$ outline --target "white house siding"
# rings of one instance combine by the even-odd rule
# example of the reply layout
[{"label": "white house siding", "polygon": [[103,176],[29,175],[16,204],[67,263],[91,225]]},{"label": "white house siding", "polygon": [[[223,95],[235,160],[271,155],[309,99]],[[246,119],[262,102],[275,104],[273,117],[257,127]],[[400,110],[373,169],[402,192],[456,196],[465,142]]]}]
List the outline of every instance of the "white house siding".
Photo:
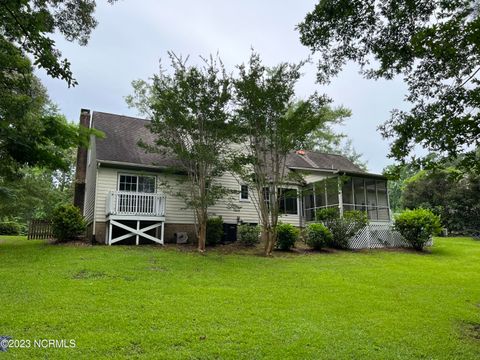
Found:
[{"label": "white house siding", "polygon": [[[127,170],[99,166],[98,170],[96,192],[96,208],[95,213],[96,221],[101,222],[105,222],[106,211],[105,207],[108,192],[113,191],[117,189],[118,174],[137,174],[152,175],[157,177],[157,191],[165,194],[166,198],[166,217],[165,222],[175,224],[190,224],[194,223],[194,217],[192,209],[185,209],[185,205],[182,199],[173,195],[171,190],[167,190],[164,184],[166,181],[170,187],[178,191],[179,187],[185,187],[186,192],[186,185],[178,183],[176,179],[179,175],[143,171]],[[228,201],[223,199],[209,209],[210,216],[222,216],[225,222],[230,223],[236,223],[238,216],[242,222],[253,223],[259,223],[258,215],[253,202],[240,201],[239,194],[233,194],[233,203],[241,208],[237,210],[228,207]],[[230,174],[224,174],[219,180],[222,184],[232,190],[239,191],[240,187],[239,183],[235,177]],[[285,215],[280,217],[281,222],[290,223],[296,226],[300,226],[299,215]],[[301,212],[300,200],[297,211]],[[252,197],[252,191],[248,194]]]},{"label": "white house siding", "polygon": [[175,180],[175,175],[170,175],[160,174],[153,172],[145,171],[127,170],[104,167],[100,167],[98,170],[97,184],[96,221],[100,222],[105,221],[106,215],[106,209],[105,209],[108,192],[117,190],[118,174],[139,174],[157,176],[157,191],[165,194],[166,198],[166,223],[189,224],[194,222],[193,212],[189,209],[183,209],[185,206],[181,199],[170,194],[162,187],[161,183],[168,179],[172,186],[181,186]]},{"label": "white house siding", "polygon": [[94,216],[95,201],[96,185],[96,152],[95,139],[92,135],[89,151],[87,158],[86,184],[85,192],[84,215],[87,223],[92,223]]}]

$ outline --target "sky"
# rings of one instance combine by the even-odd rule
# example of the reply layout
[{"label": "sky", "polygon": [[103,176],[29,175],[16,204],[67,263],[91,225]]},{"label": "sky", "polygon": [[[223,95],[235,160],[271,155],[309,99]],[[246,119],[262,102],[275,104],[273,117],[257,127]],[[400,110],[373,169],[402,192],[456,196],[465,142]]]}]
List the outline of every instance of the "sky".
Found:
[{"label": "sky", "polygon": [[[79,84],[73,88],[68,88],[66,82],[48,77],[42,69],[36,71],[47,88],[51,98],[70,121],[78,121],[81,108],[126,115],[137,116],[138,112],[127,107],[124,97],[132,93],[131,81],[137,79],[147,79],[158,72],[160,58],[163,65],[168,65],[167,52],[171,51],[184,56],[189,55],[191,64],[199,63],[199,57],[218,53],[229,71],[233,71],[237,65],[248,61],[252,47],[260,54],[264,63],[271,66],[285,61],[298,62],[311,56],[310,50],[300,43],[299,34],[295,27],[315,5],[316,1],[308,0],[266,0],[262,1],[246,0],[175,0],[121,0],[110,6],[106,0],[98,0],[95,16],[99,24],[92,34],[88,45],[83,47],[66,41],[60,36],[55,38],[58,48],[71,63],[71,69]],[[351,138],[354,148],[362,154],[370,172],[381,173],[382,169],[393,161],[387,157],[389,144],[378,132],[377,127],[389,118],[391,110],[395,108],[403,109],[407,108],[403,100],[406,92],[406,87],[400,79],[390,80],[368,80],[360,76],[358,65],[350,64],[327,86],[317,85],[315,58],[313,54],[311,63],[302,68],[304,74],[296,89],[297,98],[306,98],[315,91],[328,95],[333,101],[334,106],[342,105],[352,110],[353,114],[339,130]]]}]

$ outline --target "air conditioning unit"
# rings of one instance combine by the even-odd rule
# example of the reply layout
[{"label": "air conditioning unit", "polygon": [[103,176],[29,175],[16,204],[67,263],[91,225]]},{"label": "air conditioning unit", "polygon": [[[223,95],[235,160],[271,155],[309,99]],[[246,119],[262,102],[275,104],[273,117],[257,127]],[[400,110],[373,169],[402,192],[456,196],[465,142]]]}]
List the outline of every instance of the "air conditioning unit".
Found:
[{"label": "air conditioning unit", "polygon": [[187,232],[176,232],[178,233],[174,233],[174,238],[177,244],[186,244],[188,241],[188,236]]}]

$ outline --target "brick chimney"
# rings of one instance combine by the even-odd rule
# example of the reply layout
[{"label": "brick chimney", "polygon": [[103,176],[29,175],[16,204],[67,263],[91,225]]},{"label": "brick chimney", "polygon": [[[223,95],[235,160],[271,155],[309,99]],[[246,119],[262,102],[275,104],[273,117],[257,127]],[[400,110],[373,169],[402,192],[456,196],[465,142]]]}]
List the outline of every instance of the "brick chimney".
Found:
[{"label": "brick chimney", "polygon": [[[84,209],[85,192],[86,172],[87,164],[88,148],[79,145],[77,152],[76,172],[75,177],[74,201],[74,205],[79,208],[82,214]],[[80,127],[90,128],[90,110],[85,109],[81,109],[80,118]]]}]

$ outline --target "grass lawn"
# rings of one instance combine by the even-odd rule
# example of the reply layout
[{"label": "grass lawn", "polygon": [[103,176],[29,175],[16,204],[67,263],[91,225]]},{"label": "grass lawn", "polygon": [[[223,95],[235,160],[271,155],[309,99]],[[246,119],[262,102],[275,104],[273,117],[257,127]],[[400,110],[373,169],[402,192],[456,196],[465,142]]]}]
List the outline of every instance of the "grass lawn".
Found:
[{"label": "grass lawn", "polygon": [[480,242],[467,238],[437,238],[429,255],[403,251],[380,251],[292,254],[276,254],[272,259],[248,254],[226,254],[219,250],[211,250],[206,255],[170,248],[149,247],[48,245],[41,241],[28,241],[21,237],[0,237],[0,335],[8,335],[16,339],[74,339],[77,347],[68,349],[14,348],[0,354],[0,358],[135,358],[232,358],[373,359],[480,359]]}]

